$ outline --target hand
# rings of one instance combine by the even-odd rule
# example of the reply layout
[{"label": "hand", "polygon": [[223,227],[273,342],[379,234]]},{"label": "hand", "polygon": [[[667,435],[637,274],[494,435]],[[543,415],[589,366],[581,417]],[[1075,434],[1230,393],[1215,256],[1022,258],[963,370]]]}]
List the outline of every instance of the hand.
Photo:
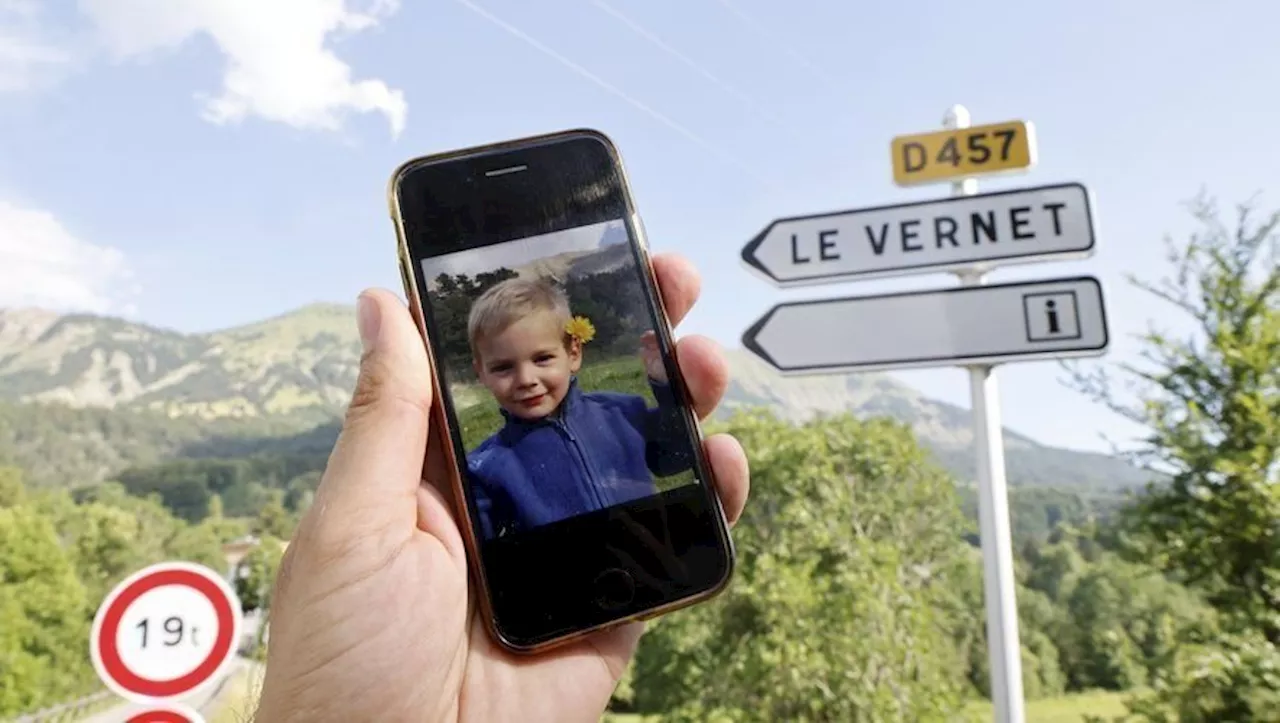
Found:
[{"label": "hand", "polygon": [[[492,642],[469,594],[465,547],[448,498],[442,431],[429,425],[432,390],[424,344],[406,307],[387,291],[363,294],[358,315],[365,348],[359,380],[341,433],[311,507],[302,520],[282,562],[271,610],[267,670],[257,718],[258,723],[290,721],[514,721],[597,722],[637,645],[644,624],[632,622],[534,658],[509,654]],[[727,365],[712,341],[690,336],[677,344],[678,361],[700,418],[714,410],[728,383]],[[719,434],[704,441],[727,517],[736,522],[748,495],[748,466],[742,448],[733,438]],[[699,294],[699,277],[688,261],[660,255],[652,259],[665,305],[675,324],[687,313]]]},{"label": "hand", "polygon": [[665,385],[668,381],[665,366],[662,359],[656,333],[652,331],[647,331],[641,337],[641,356],[648,378]]}]

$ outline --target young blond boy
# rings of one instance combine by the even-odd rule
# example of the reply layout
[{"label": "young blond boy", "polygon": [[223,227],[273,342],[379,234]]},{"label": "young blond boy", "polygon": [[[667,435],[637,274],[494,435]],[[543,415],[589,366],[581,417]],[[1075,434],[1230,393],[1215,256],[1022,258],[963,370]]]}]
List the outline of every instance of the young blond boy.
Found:
[{"label": "young blond boy", "polygon": [[669,475],[691,468],[692,458],[680,410],[668,382],[655,339],[651,333],[642,338],[642,355],[658,408],[650,409],[642,396],[609,392],[583,392],[575,379],[583,360],[583,339],[575,334],[567,297],[556,285],[544,280],[513,278],[489,288],[477,299],[470,312],[467,330],[476,374],[501,407],[504,425],[467,455],[468,471],[485,539],[501,536],[655,494],[652,474]]}]

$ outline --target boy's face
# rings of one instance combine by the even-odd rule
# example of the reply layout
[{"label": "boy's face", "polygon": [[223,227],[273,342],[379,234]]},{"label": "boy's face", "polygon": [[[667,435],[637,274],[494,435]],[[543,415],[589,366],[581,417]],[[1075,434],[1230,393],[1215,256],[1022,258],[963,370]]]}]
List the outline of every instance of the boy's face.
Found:
[{"label": "boy's face", "polygon": [[478,377],[502,407],[515,416],[530,420],[541,419],[556,410],[568,391],[571,376],[579,370],[581,363],[581,347],[575,340],[566,347],[563,328],[555,314],[549,311],[537,311],[517,320],[501,332],[480,340],[477,344],[478,359],[473,360]]}]

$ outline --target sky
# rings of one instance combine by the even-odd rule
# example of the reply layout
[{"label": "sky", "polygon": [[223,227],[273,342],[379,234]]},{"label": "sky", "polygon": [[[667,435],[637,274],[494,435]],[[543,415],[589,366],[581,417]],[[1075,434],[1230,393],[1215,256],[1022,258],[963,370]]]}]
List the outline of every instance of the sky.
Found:
[{"label": "sky", "polygon": [[[743,331],[777,301],[956,285],[955,277],[939,274],[779,291],[743,269],[740,248],[774,218],[946,196],[946,184],[902,189],[892,183],[889,143],[892,136],[937,129],[951,104],[965,103],[975,124],[1020,119],[1036,124],[1039,164],[1027,175],[981,181],[982,191],[1079,180],[1095,194],[1100,240],[1092,259],[997,270],[991,282],[1094,273],[1104,283],[1113,343],[1106,362],[1131,361],[1139,348],[1131,336],[1149,327],[1182,328],[1168,309],[1125,284],[1125,274],[1160,275],[1166,234],[1182,238],[1194,227],[1182,204],[1204,188],[1227,208],[1256,195],[1264,208],[1280,207],[1280,146],[1274,142],[1280,99],[1270,88],[1280,64],[1280,4],[1258,0],[1226,6],[1194,2],[849,2],[722,0],[0,0],[0,305],[103,312],[193,333],[243,324],[321,300],[349,303],[367,286],[400,287],[385,188],[396,165],[425,153],[573,127],[602,129],[620,147],[653,249],[688,255],[703,273],[703,298],[679,331],[704,334],[735,348]],[[1064,386],[1056,362],[1004,365],[998,372],[1004,423],[1044,443],[1099,451],[1137,431]],[[969,391],[964,371],[941,369],[895,374],[930,396],[968,407]]]}]

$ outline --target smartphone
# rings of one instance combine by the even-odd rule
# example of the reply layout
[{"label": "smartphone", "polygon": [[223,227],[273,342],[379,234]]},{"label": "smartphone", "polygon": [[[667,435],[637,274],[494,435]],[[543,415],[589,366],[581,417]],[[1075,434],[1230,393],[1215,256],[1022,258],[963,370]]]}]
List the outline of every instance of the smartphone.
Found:
[{"label": "smartphone", "polygon": [[616,147],[602,132],[573,130],[422,157],[400,165],[390,180],[389,199],[405,289],[431,358],[437,400],[434,427],[448,432],[433,438],[450,478],[482,612],[496,641],[514,652],[542,652],[619,623],[649,618],[710,598],[726,587],[732,575],[735,552],[703,448],[700,426],[676,362],[672,332],[655,281],[639,216]]}]

